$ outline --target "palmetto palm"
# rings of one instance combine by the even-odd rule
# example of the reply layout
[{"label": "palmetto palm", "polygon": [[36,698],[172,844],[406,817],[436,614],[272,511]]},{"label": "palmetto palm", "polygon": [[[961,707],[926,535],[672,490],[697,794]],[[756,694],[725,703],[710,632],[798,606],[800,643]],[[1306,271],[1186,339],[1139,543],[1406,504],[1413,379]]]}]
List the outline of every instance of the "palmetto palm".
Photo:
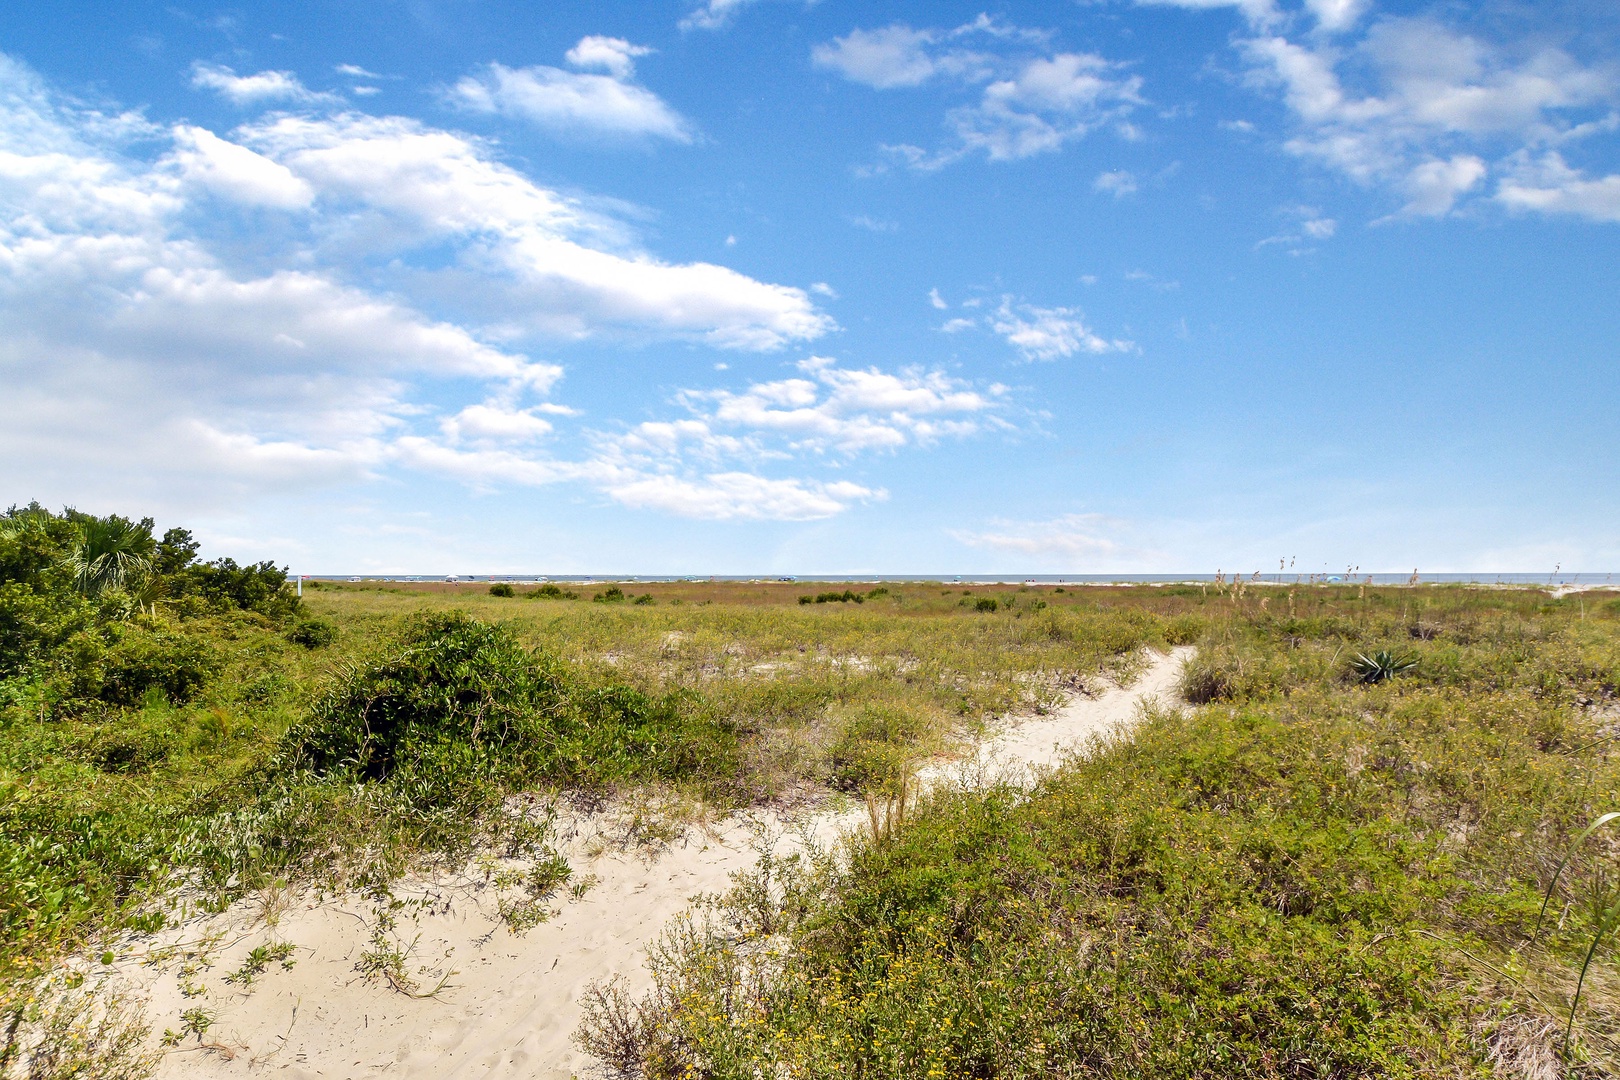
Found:
[{"label": "palmetto palm", "polygon": [[79,533],[68,554],[67,563],[74,576],[75,586],[86,595],[96,595],[108,589],[121,589],[136,583],[150,567],[156,546],[148,523],[134,523],[115,515],[104,518],[87,518],[79,524]]}]

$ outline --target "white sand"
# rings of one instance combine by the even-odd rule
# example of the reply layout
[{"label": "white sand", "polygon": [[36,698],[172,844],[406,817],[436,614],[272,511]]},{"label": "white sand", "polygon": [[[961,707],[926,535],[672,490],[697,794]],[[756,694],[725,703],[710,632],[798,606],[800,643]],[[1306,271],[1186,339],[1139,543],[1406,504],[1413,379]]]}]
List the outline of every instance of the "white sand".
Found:
[{"label": "white sand", "polygon": [[[518,937],[495,916],[495,893],[477,873],[455,880],[400,882],[393,896],[423,903],[397,911],[396,939],[415,943],[407,970],[425,991],[448,975],[445,987],[432,997],[413,998],[362,976],[355,963],[368,946],[375,905],[365,897],[299,899],[281,913],[274,929],[265,924],[263,901],[245,900],[225,913],[165,932],[142,949],[222,933],[210,966],[190,978],[207,993],[188,999],[182,995],[181,958],[148,967],[136,956],[119,959],[120,974],[144,989],[155,1030],[181,1027],[180,1012],[199,1005],[217,1014],[202,1047],[193,1035],[166,1056],[157,1076],[166,1080],[270,1074],[291,1078],[392,1077],[443,1078],[495,1077],[562,1078],[591,1071],[591,1062],[570,1044],[581,993],[591,981],[623,973],[637,990],[644,986],[643,950],[696,894],[724,891],[731,873],[754,864],[756,828],[782,829],[782,822],[732,819],[675,843],[650,863],[622,851],[589,856],[592,818],[570,823],[577,834],[566,849],[578,875],[595,873],[600,883],[581,900],[553,899],[554,917]],[[922,772],[926,783],[975,783],[992,773],[1026,781],[1097,736],[1130,721],[1143,701],[1157,696],[1168,704],[1179,664],[1192,650],[1182,649],[1154,661],[1133,687],[1076,699],[1054,715],[1021,723],[987,741],[972,761],[934,764]],[[223,982],[253,947],[271,940],[297,946],[291,971],[272,963],[247,993]],[[812,818],[813,832],[827,839],[864,821],[864,807]]]}]

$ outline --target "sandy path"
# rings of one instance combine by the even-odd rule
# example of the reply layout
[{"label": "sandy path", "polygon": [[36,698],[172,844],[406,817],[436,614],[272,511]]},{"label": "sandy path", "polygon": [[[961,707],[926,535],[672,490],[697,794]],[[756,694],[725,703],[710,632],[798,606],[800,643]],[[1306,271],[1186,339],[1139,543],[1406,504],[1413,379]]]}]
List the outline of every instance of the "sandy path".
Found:
[{"label": "sandy path", "polygon": [[[623,973],[638,990],[644,983],[643,950],[694,895],[724,891],[731,873],[754,863],[754,833],[746,822],[731,818],[705,835],[695,832],[648,863],[627,852],[589,855],[587,828],[569,846],[576,874],[594,873],[600,883],[581,900],[554,899],[555,917],[518,937],[496,919],[494,892],[472,876],[464,881],[402,881],[393,895],[419,903],[397,912],[396,940],[415,943],[406,971],[428,988],[449,972],[447,987],[431,998],[413,998],[361,978],[355,963],[368,948],[374,909],[367,899],[303,899],[282,912],[273,930],[264,924],[262,903],[246,900],[223,914],[166,933],[160,941],[194,941],[211,930],[225,934],[208,967],[189,978],[207,994],[184,998],[181,960],[145,967],[134,957],[119,963],[124,975],[145,989],[155,1029],[178,1028],[180,1013],[198,1004],[216,1013],[204,1047],[192,1036],[166,1057],[157,1075],[164,1080],[273,1073],[284,1077],[566,1078],[592,1064],[570,1044],[582,990],[593,980]],[[1190,649],[1157,658],[1134,686],[1076,700],[1054,715],[1018,724],[984,743],[975,761],[937,764],[922,771],[925,783],[966,782],[988,770],[1024,781],[1094,735],[1129,721],[1145,698],[1169,700],[1179,665]],[[272,963],[247,994],[224,981],[252,948],[275,939],[297,946],[291,971]],[[824,838],[860,824],[864,808],[813,818],[814,831]]]}]

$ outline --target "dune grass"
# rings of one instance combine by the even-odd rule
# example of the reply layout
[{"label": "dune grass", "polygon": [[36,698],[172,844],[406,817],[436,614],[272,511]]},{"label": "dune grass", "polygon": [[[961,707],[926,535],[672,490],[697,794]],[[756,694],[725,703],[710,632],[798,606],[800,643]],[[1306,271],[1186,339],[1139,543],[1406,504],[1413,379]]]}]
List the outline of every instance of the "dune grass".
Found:
[{"label": "dune grass", "polygon": [[[1005,788],[939,795],[911,812],[906,827],[866,839],[842,858],[768,869],[771,881],[743,880],[731,898],[679,927],[654,956],[655,990],[636,1002],[611,985],[595,991],[582,1042],[627,1073],[658,1077],[833,1076],[1520,1076],[1611,1075],[1620,1059],[1620,1001],[1611,946],[1600,947],[1566,1055],[1559,1041],[1586,949],[1613,909],[1616,849],[1605,832],[1588,841],[1553,888],[1555,917],[1534,937],[1542,897],[1572,839],[1615,802],[1620,770],[1605,742],[1620,731],[1620,621],[1538,593],[1471,590],[1250,590],[1204,598],[1206,630],[1183,684],[1200,708],[1148,715],[1130,738],[1071,765],[1030,793]],[[1371,680],[1356,658],[1381,652],[1409,660]]]}]

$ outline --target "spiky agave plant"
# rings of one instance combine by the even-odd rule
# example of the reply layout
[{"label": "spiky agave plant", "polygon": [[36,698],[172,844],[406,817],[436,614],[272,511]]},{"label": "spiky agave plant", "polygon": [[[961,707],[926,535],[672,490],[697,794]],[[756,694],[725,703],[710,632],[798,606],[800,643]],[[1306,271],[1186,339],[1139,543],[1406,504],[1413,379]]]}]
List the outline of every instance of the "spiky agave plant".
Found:
[{"label": "spiky agave plant", "polygon": [[1369,655],[1358,653],[1351,662],[1351,668],[1363,683],[1374,684],[1396,677],[1416,667],[1418,662],[1415,656],[1405,653],[1396,653],[1389,650],[1377,650]]},{"label": "spiky agave plant", "polygon": [[[1597,923],[1585,954],[1570,1007],[1563,1044],[1563,1054],[1567,1057],[1575,1017],[1587,973],[1600,944],[1620,923],[1620,898],[1612,902],[1598,904]],[[1546,915],[1552,896],[1565,869],[1583,843],[1603,826],[1620,819],[1620,812],[1608,812],[1598,817],[1577,836],[1558,865],[1545,893],[1535,929],[1532,935],[1532,941],[1538,936]]]},{"label": "spiky agave plant", "polygon": [[87,518],[80,523],[78,533],[67,556],[67,563],[74,576],[75,586],[83,593],[94,596],[110,589],[123,589],[137,583],[150,567],[156,548],[149,522],[135,523],[116,515],[103,518]]}]

